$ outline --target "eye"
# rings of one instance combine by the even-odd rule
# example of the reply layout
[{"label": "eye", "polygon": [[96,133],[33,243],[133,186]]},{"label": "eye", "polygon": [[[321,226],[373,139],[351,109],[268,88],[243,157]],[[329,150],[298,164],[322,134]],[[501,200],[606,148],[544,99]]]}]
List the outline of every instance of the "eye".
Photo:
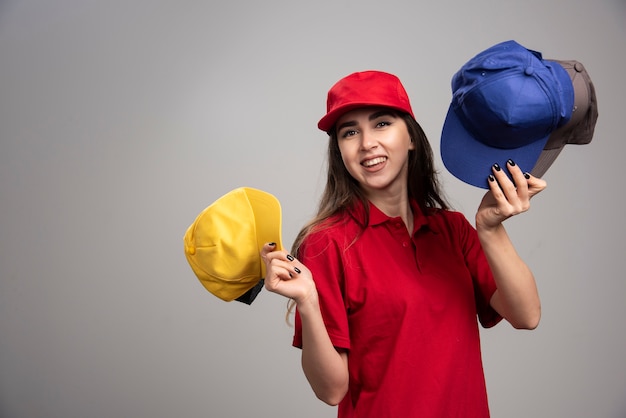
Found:
[{"label": "eye", "polygon": [[351,130],[347,129],[349,130],[342,131],[340,136],[341,138],[345,138],[353,136],[357,134],[357,131],[355,130]]},{"label": "eye", "polygon": [[382,121],[377,122],[376,127],[378,128],[387,126],[391,125],[391,122],[389,121],[384,120]]}]

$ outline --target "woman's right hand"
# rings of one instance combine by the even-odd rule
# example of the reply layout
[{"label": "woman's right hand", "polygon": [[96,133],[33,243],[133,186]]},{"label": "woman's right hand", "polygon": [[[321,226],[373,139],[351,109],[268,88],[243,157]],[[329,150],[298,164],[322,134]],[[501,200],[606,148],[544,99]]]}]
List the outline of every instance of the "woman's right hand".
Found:
[{"label": "woman's right hand", "polygon": [[283,250],[277,251],[275,243],[266,243],[261,250],[261,257],[266,267],[265,288],[270,291],[294,300],[298,305],[312,298],[317,298],[317,292],[311,273],[308,268],[301,263],[293,256]]}]

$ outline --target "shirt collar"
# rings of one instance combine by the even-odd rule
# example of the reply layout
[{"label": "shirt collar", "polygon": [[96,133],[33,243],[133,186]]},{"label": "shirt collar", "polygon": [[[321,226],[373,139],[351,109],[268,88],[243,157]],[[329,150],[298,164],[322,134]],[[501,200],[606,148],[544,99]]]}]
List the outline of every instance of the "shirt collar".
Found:
[{"label": "shirt collar", "polygon": [[[421,229],[422,227],[426,227],[433,231],[433,229],[429,221],[427,216],[424,215],[421,209],[415,200],[411,199],[410,202],[414,217],[414,233]],[[384,213],[368,200],[369,206],[369,222],[368,226],[373,226],[378,225],[393,219]],[[349,213],[363,225],[365,218],[365,211],[363,206],[360,201],[357,200],[353,206],[349,209]]]}]

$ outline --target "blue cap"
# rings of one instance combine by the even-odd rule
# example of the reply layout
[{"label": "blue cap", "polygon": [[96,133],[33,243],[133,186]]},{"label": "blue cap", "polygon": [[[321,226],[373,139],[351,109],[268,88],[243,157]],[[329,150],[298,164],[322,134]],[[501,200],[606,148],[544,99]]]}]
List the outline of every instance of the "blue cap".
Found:
[{"label": "blue cap", "polygon": [[441,137],[441,156],[447,170],[463,182],[485,189],[489,188],[487,179],[495,162],[505,168],[507,159],[512,159],[524,171],[530,172],[537,161],[551,133],[568,122],[572,115],[574,104],[574,89],[567,71],[555,61],[543,60],[541,53],[526,48],[511,40],[497,44],[480,53],[466,63],[452,78],[452,99],[444,124]]}]

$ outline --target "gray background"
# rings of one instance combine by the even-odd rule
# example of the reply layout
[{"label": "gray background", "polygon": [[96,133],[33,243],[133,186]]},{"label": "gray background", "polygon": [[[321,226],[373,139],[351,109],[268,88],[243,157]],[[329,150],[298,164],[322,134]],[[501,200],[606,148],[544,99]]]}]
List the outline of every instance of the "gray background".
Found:
[{"label": "gray background", "polygon": [[622,0],[570,1],[401,1],[341,0],[242,2],[81,0],[4,1],[0,10],[0,417],[333,417],[336,411],[315,399],[300,369],[298,350],[290,346],[292,330],[285,322],[286,300],[265,290],[252,306],[223,302],[204,290],[186,263],[181,239],[187,227],[205,206],[239,185],[260,188],[278,196],[283,206],[283,241],[289,247],[301,225],[312,215],[324,182],[325,135],[315,128],[324,111],[326,90],[342,76],[357,70],[378,69],[398,74],[408,90],[416,115],[432,142],[448,194],[456,207],[472,219],[483,191],[461,183],[444,171],[439,155],[439,135],[451,95],[449,85],[452,74],[473,55],[500,41],[514,39],[548,58],[577,59],[587,67],[598,92],[600,116],[592,144],[567,147],[545,177],[549,188],[535,199],[531,212],[507,222],[510,234],[537,277],[543,304],[543,320],[537,331],[514,331],[507,323],[482,332],[484,361],[493,417],[595,417],[622,418],[626,416],[626,362],[623,183],[624,129],[626,3]]}]

